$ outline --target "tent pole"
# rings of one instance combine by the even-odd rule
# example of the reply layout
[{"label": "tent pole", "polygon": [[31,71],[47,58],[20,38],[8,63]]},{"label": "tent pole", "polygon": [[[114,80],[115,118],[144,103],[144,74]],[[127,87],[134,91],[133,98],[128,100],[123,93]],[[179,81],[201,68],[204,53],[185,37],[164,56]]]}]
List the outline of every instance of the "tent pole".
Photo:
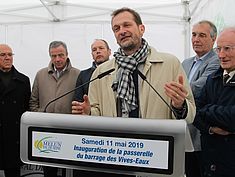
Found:
[{"label": "tent pole", "polygon": [[185,30],[184,35],[185,46],[184,55],[184,59],[189,58],[190,56],[190,43],[191,45],[190,40],[190,23],[191,19],[189,7],[189,0],[182,0],[182,2],[184,6],[184,14],[183,18],[184,22],[184,32]]},{"label": "tent pole", "polygon": [[[55,22],[59,22],[60,20],[60,19],[56,17],[56,16],[48,7],[43,1],[44,0],[40,0],[40,1],[50,14],[52,15],[54,23]],[[56,5],[57,5],[57,4],[56,3]]]}]

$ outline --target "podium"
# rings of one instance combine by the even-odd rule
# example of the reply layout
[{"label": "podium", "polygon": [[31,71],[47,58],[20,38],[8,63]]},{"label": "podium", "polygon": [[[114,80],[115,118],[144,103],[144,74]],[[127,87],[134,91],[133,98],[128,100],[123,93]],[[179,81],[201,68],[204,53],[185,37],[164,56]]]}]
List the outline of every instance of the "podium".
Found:
[{"label": "podium", "polygon": [[21,143],[21,158],[24,163],[49,166],[107,172],[145,176],[168,177],[177,177],[184,176],[184,167],[185,151],[193,151],[192,144],[188,130],[186,120],[152,119],[124,118],[105,117],[65,114],[30,112],[26,112],[22,115],[21,124]]}]

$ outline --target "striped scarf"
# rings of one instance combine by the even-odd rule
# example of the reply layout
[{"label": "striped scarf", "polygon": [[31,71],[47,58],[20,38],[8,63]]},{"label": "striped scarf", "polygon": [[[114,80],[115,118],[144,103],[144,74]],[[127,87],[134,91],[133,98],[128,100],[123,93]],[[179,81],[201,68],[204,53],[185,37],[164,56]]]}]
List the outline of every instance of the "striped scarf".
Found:
[{"label": "striped scarf", "polygon": [[136,52],[133,54],[129,56],[125,55],[122,49],[120,47],[117,52],[114,53],[115,60],[119,67],[118,72],[117,70],[116,80],[113,82],[112,89],[117,92],[117,97],[121,99],[125,106],[121,109],[125,109],[124,112],[129,112],[136,109],[138,106],[137,99],[136,99],[134,83],[132,73],[133,75],[133,71],[137,68],[138,64],[143,63],[145,62],[148,54],[149,48],[149,46],[147,42],[142,37],[142,45],[140,49]]}]

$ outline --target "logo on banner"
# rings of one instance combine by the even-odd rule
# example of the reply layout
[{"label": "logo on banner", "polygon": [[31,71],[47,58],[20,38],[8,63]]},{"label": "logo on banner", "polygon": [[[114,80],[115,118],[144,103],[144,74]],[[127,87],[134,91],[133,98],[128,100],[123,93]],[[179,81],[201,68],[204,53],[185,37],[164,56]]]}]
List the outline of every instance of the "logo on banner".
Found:
[{"label": "logo on banner", "polygon": [[61,141],[57,141],[56,138],[52,137],[45,137],[39,140],[35,140],[34,145],[34,147],[40,151],[40,152],[45,153],[59,152],[61,148],[62,144],[62,142]]}]

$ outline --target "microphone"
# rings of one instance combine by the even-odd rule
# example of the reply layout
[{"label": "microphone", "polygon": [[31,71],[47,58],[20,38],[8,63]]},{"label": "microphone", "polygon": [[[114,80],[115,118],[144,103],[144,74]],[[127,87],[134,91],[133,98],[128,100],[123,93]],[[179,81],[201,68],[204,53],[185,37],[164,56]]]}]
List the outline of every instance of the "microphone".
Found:
[{"label": "microphone", "polygon": [[79,89],[88,84],[98,79],[100,79],[109,74],[115,70],[114,68],[111,69],[106,71],[98,75],[97,77],[90,80],[77,87],[76,87],[73,89],[65,93],[60,96],[55,98],[47,103],[45,107],[43,112],[46,112],[47,109],[50,104],[67,95],[72,92],[73,92],[78,89]]},{"label": "microphone", "polygon": [[[96,78],[92,80],[100,79],[109,74],[115,70],[114,68],[111,69],[106,71],[98,75],[97,78]],[[91,81],[90,80],[90,82],[91,82]]]},{"label": "microphone", "polygon": [[145,75],[137,69],[136,70],[138,75],[151,87],[154,91],[161,99],[173,113],[176,117],[177,114],[173,109],[166,101],[160,94],[152,85],[149,81],[148,83],[148,80],[147,80]]}]

